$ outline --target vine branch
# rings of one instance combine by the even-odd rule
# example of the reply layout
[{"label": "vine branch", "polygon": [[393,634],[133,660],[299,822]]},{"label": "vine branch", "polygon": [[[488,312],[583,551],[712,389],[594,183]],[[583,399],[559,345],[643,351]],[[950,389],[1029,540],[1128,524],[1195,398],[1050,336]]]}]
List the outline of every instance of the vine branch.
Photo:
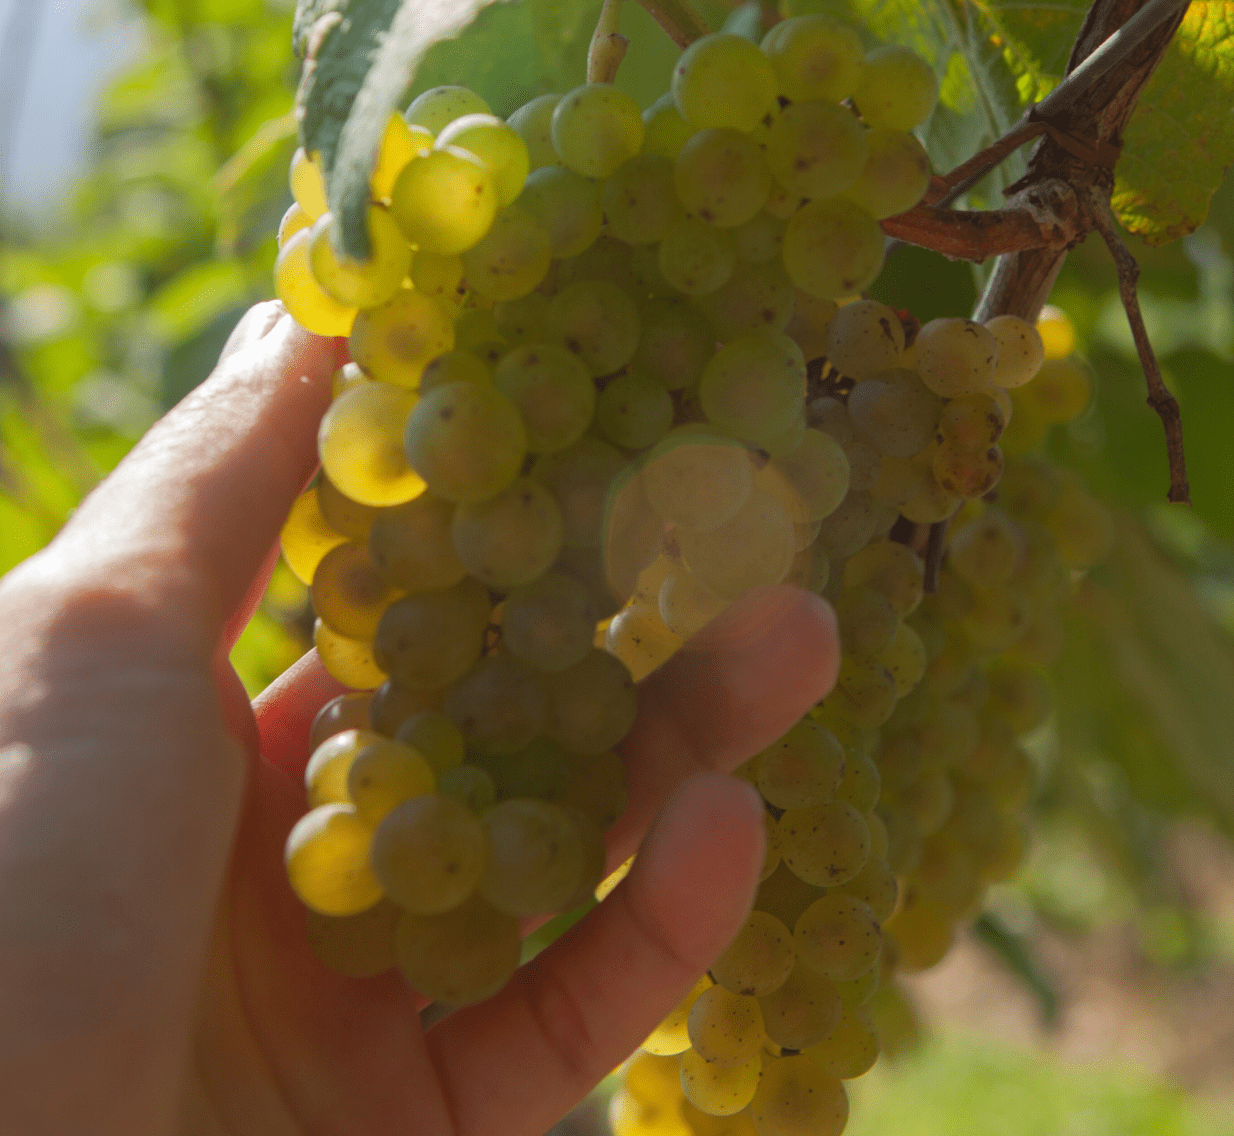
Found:
[{"label": "vine branch", "polygon": [[687,0],[638,0],[641,5],[670,37],[679,48],[684,49],[710,31],[706,22],[690,5]]}]

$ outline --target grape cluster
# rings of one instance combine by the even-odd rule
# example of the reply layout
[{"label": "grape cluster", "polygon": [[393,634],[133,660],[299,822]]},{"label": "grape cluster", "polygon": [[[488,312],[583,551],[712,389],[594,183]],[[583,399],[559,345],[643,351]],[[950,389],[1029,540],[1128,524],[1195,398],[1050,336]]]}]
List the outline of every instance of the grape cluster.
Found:
[{"label": "grape cluster", "polygon": [[[453,1005],[489,997],[519,962],[519,920],[605,896],[623,873],[604,880],[604,831],[623,811],[626,787],[617,748],[636,715],[634,685],[750,588],[787,581],[827,596],[837,611],[844,657],[835,691],[739,773],[763,795],[769,847],[754,911],[736,940],[628,1064],[610,1115],[616,1136],[839,1134],[848,1118],[844,1081],[870,1069],[899,995],[893,975],[936,963],[991,881],[1006,878],[1022,857],[1033,769],[1018,741],[1050,712],[1050,693],[1039,669],[1059,646],[1058,608],[1077,574],[1101,557],[1109,523],[1079,485],[1029,453],[1047,429],[1084,409],[1088,377],[1050,322],[939,320],[924,325],[859,295],[879,274],[885,244],[878,221],[916,205],[929,183],[929,161],[913,134],[938,100],[932,68],[900,46],[868,51],[845,24],[814,14],[780,21],[758,45],[736,35],[705,35],[680,56],[669,92],[642,114],[622,91],[600,82],[534,99],[502,121],[470,90],[437,87],[390,120],[372,176],[371,260],[356,263],[340,253],[316,158],[297,153],[275,277],[280,299],[309,331],[349,338],[350,355],[318,434],[322,474],[294,506],[282,536],[285,558],[313,593],[316,645],[326,669],[354,690],[322,710],[305,779],[310,810],[287,840],[287,874],[307,909],[309,943],[330,967],[359,978],[398,966],[417,991]],[[944,520],[950,527],[937,592],[926,596],[925,533]]]}]

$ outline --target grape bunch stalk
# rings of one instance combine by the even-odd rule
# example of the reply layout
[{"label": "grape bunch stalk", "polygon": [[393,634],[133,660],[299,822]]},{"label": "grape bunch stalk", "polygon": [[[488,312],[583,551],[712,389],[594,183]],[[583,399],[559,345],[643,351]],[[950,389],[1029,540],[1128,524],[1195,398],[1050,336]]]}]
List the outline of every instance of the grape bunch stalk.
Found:
[{"label": "grape bunch stalk", "polygon": [[[326,669],[352,689],[319,715],[305,781],[309,810],[287,839],[286,866],[318,957],[345,976],[368,977],[397,966],[413,989],[451,1006],[491,997],[519,965],[521,921],[604,899],[629,863],[605,881],[605,834],[626,805],[620,746],[637,713],[635,685],[749,589],[786,582],[826,595],[837,613],[844,656],[836,689],[777,742],[736,771],[764,797],[768,852],[754,910],[735,942],[627,1064],[610,1115],[615,1134],[831,1136],[849,1115],[843,1081],[866,1072],[906,1008],[894,975],[936,964],[991,882],[1007,878],[1023,857],[1033,768],[1018,739],[1049,715],[1050,691],[1040,669],[1059,647],[1059,606],[1108,542],[1109,520],[1079,484],[1028,453],[1048,429],[1083,410],[1089,385],[1057,318],[1039,328],[1019,318],[915,320],[861,295],[881,272],[885,243],[879,221],[916,206],[930,182],[929,159],[912,132],[931,115],[939,92],[932,68],[905,47],[866,49],[854,30],[826,16],[784,19],[758,43],[722,32],[697,39],[676,62],[669,91],[645,112],[608,82],[536,98],[503,120],[464,87],[433,88],[389,121],[371,179],[369,261],[341,254],[318,156],[298,151],[290,175],[296,201],[281,225],[275,285],[286,308],[309,332],[349,338],[350,353],[319,431],[320,476],[294,505],[281,538],[288,565],[312,589],[316,645]],[[925,535],[948,523],[943,559],[927,568]]]}]

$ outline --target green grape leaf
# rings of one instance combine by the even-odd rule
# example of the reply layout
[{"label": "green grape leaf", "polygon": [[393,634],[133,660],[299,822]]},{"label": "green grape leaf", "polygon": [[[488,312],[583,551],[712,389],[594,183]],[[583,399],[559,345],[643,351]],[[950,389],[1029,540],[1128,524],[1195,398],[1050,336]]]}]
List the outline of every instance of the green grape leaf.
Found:
[{"label": "green grape leaf", "polygon": [[371,252],[366,216],[369,199],[369,182],[390,113],[411,82],[419,62],[435,42],[458,35],[490,0],[300,0],[293,32],[297,48],[306,58],[305,68],[297,103],[304,147],[320,153],[327,180],[329,199],[339,220],[342,249],[346,254],[364,260]]},{"label": "green grape leaf", "polygon": [[1163,60],[1148,83],[1125,131],[1123,153],[1117,167],[1113,206],[1123,226],[1151,244],[1161,244],[1194,231],[1206,218],[1211,198],[1234,159],[1234,119],[1229,110],[1234,97],[1234,13],[1229,4],[1215,0],[1193,0]]}]

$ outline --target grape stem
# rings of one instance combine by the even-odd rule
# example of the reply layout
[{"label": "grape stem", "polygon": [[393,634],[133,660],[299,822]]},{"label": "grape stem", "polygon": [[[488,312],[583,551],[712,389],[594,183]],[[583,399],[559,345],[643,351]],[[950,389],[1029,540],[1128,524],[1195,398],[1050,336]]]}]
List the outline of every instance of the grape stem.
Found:
[{"label": "grape stem", "polygon": [[626,54],[629,44],[628,38],[619,32],[620,0],[604,0],[588,51],[587,79],[589,83],[613,83],[620,65]]},{"label": "grape stem", "polygon": [[638,0],[641,5],[670,37],[677,46],[683,50],[696,40],[710,31],[704,19],[689,5],[688,0]]},{"label": "grape stem", "polygon": [[1107,197],[1094,188],[1090,188],[1088,195],[1094,225],[1104,240],[1116,264],[1120,295],[1134,339],[1148,389],[1148,404],[1160,418],[1165,432],[1170,478],[1168,501],[1190,503],[1189,483],[1187,475],[1179,405],[1165,385],[1146,330],[1138,301],[1137,284],[1140,268],[1121,237]]}]

